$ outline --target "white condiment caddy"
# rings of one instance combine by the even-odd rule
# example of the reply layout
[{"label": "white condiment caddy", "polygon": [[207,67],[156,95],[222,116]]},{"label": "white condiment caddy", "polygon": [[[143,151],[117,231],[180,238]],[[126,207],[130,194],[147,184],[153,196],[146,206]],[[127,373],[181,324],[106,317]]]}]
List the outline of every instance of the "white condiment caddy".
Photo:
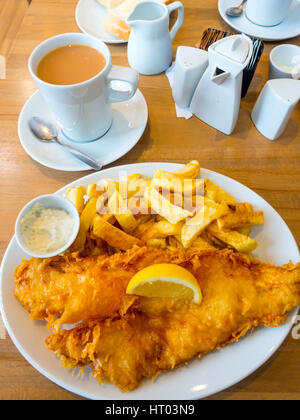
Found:
[{"label": "white condiment caddy", "polygon": [[[243,72],[250,62],[253,52],[253,41],[245,35],[236,35],[219,40],[210,46],[208,52],[195,48],[182,46],[178,48],[175,64],[167,73],[171,83],[173,96],[177,107],[177,113],[179,117],[178,106],[181,113],[184,117],[190,112],[209,125],[228,135],[232,133],[236,125],[240,107]],[[274,140],[282,135],[295,108],[300,99],[300,79],[300,72],[294,71],[291,74],[284,72],[278,76],[285,78],[278,80],[271,80],[265,86],[256,103],[251,116],[256,127],[267,139]],[[294,68],[298,69],[300,58],[296,55],[300,52],[300,47],[287,45],[277,47],[277,52],[283,52],[282,65],[286,62],[286,57],[288,56],[287,64],[294,64],[293,57],[299,58]],[[271,53],[270,62],[270,70],[274,67],[274,57]]]},{"label": "white condiment caddy", "polygon": [[208,51],[209,65],[198,85],[191,103],[191,109],[192,113],[204,122],[224,133],[228,135],[232,133],[236,125],[239,113],[241,98],[243,71],[247,66],[252,56],[253,50],[253,44],[251,39],[244,35],[235,35],[221,40],[210,46]]}]

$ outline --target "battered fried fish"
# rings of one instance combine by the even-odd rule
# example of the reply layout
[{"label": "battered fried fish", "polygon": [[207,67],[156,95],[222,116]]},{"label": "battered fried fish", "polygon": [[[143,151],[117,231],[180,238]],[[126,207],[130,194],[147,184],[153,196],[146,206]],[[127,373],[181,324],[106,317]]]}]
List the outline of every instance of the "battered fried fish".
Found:
[{"label": "battered fried fish", "polygon": [[[120,319],[89,321],[69,331],[62,330],[46,339],[47,347],[62,358],[63,366],[69,368],[91,365],[94,375],[100,382],[112,382],[124,392],[134,390],[145,377],[154,377],[163,372],[204,354],[238,340],[251,329],[258,326],[278,327],[285,322],[288,312],[300,304],[300,263],[296,266],[291,264],[281,267],[275,267],[269,264],[262,264],[230,251],[207,250],[201,253],[167,253],[160,261],[181,263],[195,275],[199,282],[203,295],[203,301],[201,305],[186,301],[166,299],[157,299],[137,298],[134,311],[129,312]],[[148,255],[147,262],[158,262],[150,256],[155,255],[152,250],[143,249],[135,252]],[[133,260],[134,250],[128,254],[119,256],[119,260],[123,258]]]},{"label": "battered fried fish", "polygon": [[183,265],[188,264],[189,256],[183,252],[173,253],[157,249],[137,248],[137,247],[128,252],[116,254],[110,257],[103,255],[96,257],[80,257],[76,254],[46,259],[33,258],[28,261],[24,261],[15,271],[15,295],[23,306],[29,311],[32,320],[48,320],[48,326],[57,329],[63,324],[72,324],[93,319],[106,318],[124,315],[137,299],[133,296],[126,295],[126,288],[131,278],[140,270],[152,264],[168,262]]}]

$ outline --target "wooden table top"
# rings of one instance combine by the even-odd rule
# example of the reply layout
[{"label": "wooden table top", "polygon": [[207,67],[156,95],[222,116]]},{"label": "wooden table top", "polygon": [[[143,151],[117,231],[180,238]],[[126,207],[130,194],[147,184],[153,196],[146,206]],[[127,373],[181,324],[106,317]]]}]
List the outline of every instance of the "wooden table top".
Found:
[{"label": "wooden table top", "polygon": [[[175,110],[167,78],[163,75],[152,77],[141,77],[140,88],[145,96],[149,107],[149,122],[145,133],[135,148],[112,165],[151,161],[182,162],[198,159],[203,167],[214,170],[233,178],[254,190],[269,202],[285,220],[300,246],[300,105],[295,111],[284,135],[275,142],[270,142],[257,132],[250,119],[250,114],[258,95],[267,79],[269,53],[274,44],[267,42],[264,54],[248,94],[242,102],[239,120],[233,135],[227,136],[206,125],[195,118],[188,121],[176,118]],[[36,89],[27,69],[27,61],[32,49],[45,39],[64,32],[78,32],[74,16],[77,0],[33,0],[20,27],[7,61],[7,80],[0,80],[1,181],[0,186],[0,252],[2,256],[14,231],[14,225],[17,214],[28,201],[38,195],[52,193],[66,184],[84,175],[86,173],[67,173],[51,170],[37,164],[25,153],[20,144],[17,133],[18,116],[25,102]],[[290,337],[273,359],[244,381],[212,398],[219,399],[300,399],[300,343]],[[0,341],[0,399],[80,399],[55,385],[41,375],[24,360],[9,338]],[[194,46],[201,37],[203,31],[209,27],[230,30],[220,17],[217,10],[217,0],[208,0],[201,2],[194,0],[183,0],[185,7],[185,23],[175,40],[174,53],[179,45]],[[110,46],[114,65],[127,65],[126,46]],[[299,37],[288,42],[300,45]]]}]

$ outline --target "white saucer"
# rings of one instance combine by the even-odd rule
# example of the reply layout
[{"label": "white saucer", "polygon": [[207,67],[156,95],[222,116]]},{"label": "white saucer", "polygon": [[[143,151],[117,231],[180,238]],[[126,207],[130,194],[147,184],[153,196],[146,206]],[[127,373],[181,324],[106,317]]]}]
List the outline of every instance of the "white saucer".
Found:
[{"label": "white saucer", "polygon": [[279,25],[272,27],[265,27],[256,25],[246,18],[245,12],[241,17],[231,18],[226,15],[226,10],[231,7],[238,6],[241,2],[240,0],[219,0],[219,12],[226,23],[239,32],[244,33],[247,35],[267,41],[277,41],[289,39],[300,35],[300,3],[298,0],[294,0],[290,9],[288,17]]},{"label": "white saucer", "polygon": [[[143,135],[148,121],[148,108],[144,97],[140,91],[138,90],[135,96],[129,101],[113,104],[113,123],[111,128],[105,136],[95,142],[87,143],[75,143],[68,140],[60,133],[60,138],[64,141],[76,146],[93,157],[103,165],[107,165],[119,159],[134,147]],[[29,119],[33,116],[38,116],[55,123],[55,119],[41,95],[37,90],[24,106],[19,118],[18,127],[18,132],[21,143],[23,147],[30,157],[39,163],[45,166],[56,170],[69,171],[86,171],[91,169],[89,167],[75,158],[64,149],[55,143],[45,144],[36,139],[29,128],[28,123]]]},{"label": "white saucer", "polygon": [[76,10],[75,16],[77,24],[82,32],[87,34],[104,42],[110,44],[120,44],[127,43],[127,41],[122,40],[105,31],[102,25],[103,19],[107,18],[108,14],[107,9],[103,6],[96,0],[80,0],[77,5]]}]

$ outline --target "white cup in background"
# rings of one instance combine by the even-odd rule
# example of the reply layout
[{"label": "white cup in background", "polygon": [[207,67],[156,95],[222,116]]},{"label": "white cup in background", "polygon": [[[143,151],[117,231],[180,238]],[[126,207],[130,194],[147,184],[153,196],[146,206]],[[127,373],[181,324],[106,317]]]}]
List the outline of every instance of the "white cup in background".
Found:
[{"label": "white cup in background", "polygon": [[[139,78],[138,74],[135,70],[128,68],[111,65],[111,55],[108,48],[104,43],[84,34],[78,33],[70,33],[56,36],[45,41],[38,46],[32,53],[29,59],[29,71],[39,90],[44,99],[53,113],[64,134],[70,139],[76,142],[87,142],[96,140],[102,137],[110,129],[113,119],[111,103],[127,101],[132,98],[136,92]],[[94,77],[81,83],[73,85],[56,85],[45,82],[38,78],[36,73],[38,65],[42,58],[50,52],[58,48],[73,44],[85,45],[91,47],[103,54],[106,60],[106,65],[104,69]],[[127,82],[128,90],[115,90],[113,87],[115,81]]]},{"label": "white cup in background", "polygon": [[270,55],[269,72],[269,79],[284,79],[289,78],[296,79],[300,79],[300,47],[295,45],[289,44],[284,44],[276,47],[272,50]]},{"label": "white cup in background", "polygon": [[287,16],[293,0],[248,0],[246,6],[246,15],[249,20],[258,25],[263,26],[275,26],[280,24]]}]

